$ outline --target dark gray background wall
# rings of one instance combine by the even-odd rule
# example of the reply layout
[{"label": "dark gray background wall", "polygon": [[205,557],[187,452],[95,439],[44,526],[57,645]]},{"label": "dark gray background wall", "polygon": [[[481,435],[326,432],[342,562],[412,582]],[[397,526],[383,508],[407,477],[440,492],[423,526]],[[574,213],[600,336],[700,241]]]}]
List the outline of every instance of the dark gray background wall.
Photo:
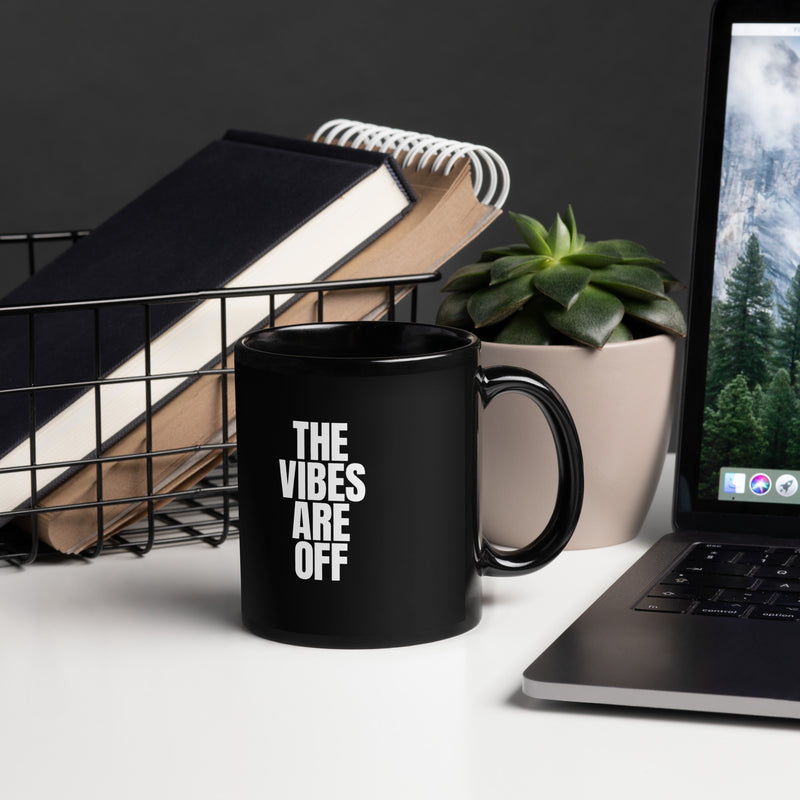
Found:
[{"label": "dark gray background wall", "polygon": [[[226,128],[237,127],[303,137],[328,118],[348,117],[487,144],[506,158],[514,181],[506,207],[548,220],[572,202],[581,229],[591,238],[626,237],[644,243],[681,277],[688,280],[695,178],[710,0],[571,0],[547,0],[406,4],[358,1],[319,4],[232,0],[209,5],[183,0],[80,0],[2,0],[0,20],[0,232],[13,232],[94,226]],[[468,260],[479,247],[513,239],[513,228],[502,218],[459,261]]]}]

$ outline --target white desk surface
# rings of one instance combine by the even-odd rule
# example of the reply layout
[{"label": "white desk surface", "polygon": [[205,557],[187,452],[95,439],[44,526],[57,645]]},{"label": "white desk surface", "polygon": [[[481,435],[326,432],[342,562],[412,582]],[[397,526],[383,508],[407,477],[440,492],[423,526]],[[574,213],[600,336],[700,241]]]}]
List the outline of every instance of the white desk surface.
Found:
[{"label": "white desk surface", "polygon": [[400,649],[353,651],[307,649],[269,642],[243,631],[238,615],[238,541],[232,540],[216,550],[203,544],[155,550],[145,558],[113,553],[94,560],[0,569],[0,796],[12,800],[31,798],[155,798],[326,798],[597,798],[796,796],[798,724],[786,721],[537,702],[520,694],[521,672],[565,626],[668,528],[673,457],[668,458],[658,495],[641,535],[631,542],[599,550],[565,552],[551,565],[529,576],[484,579],[485,615],[477,629],[447,641]]}]

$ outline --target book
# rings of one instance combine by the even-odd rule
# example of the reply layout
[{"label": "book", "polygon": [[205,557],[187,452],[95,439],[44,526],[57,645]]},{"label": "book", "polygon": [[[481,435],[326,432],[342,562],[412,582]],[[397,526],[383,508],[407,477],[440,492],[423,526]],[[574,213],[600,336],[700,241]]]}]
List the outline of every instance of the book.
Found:
[{"label": "book", "polygon": [[[147,411],[151,413],[197,380],[198,372],[221,358],[221,301],[203,296],[208,290],[303,282],[326,276],[399,220],[415,203],[413,192],[390,156],[313,142],[231,130],[223,138],[208,145],[4,298],[0,321],[0,390],[0,413],[4,422],[0,439],[0,512],[5,516],[29,505],[34,494],[38,500],[77,469],[73,462],[99,455],[139,425]],[[225,349],[267,317],[263,297],[247,296],[226,300]],[[170,302],[98,304],[116,298],[152,298],[170,295]],[[281,296],[279,310],[291,305],[292,296]]]},{"label": "book", "polygon": [[[379,150],[390,154],[403,164],[402,171],[418,200],[404,217],[327,276],[332,280],[405,276],[434,271],[486,228],[498,216],[509,189],[508,170],[500,157],[486,147],[349,120],[332,120],[319,128],[312,140],[335,141],[339,146]],[[227,443],[235,443],[235,404],[231,376],[205,375],[187,392],[152,414],[151,442],[147,445],[143,423],[104,454],[110,461],[103,466],[102,497],[119,500],[103,509],[103,534],[106,538],[148,514],[148,506],[140,497],[156,494],[155,508],[169,500],[169,493],[186,489],[220,462],[224,451],[209,446],[222,440],[222,418],[227,420]],[[46,496],[40,505],[59,509],[39,514],[39,531],[44,541],[64,552],[77,552],[97,542],[98,517],[95,505],[98,498],[97,467],[92,464]],[[324,292],[322,309],[325,320],[376,319],[387,313],[387,290],[374,288]],[[320,315],[318,292],[304,294],[270,321],[281,325],[316,321]],[[147,459],[131,459],[129,454],[153,452],[150,483],[148,488]],[[228,381],[227,409],[223,412],[223,381]],[[187,418],[186,409],[191,408],[192,426],[174,424]],[[399,301],[403,291],[396,292],[395,301]],[[179,452],[204,446],[208,449]]]}]

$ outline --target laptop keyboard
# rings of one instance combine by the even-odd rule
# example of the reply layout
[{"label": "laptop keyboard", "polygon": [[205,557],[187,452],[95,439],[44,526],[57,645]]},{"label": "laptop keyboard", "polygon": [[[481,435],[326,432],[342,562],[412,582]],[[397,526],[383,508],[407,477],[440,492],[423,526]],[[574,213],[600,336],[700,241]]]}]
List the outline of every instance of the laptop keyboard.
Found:
[{"label": "laptop keyboard", "polygon": [[709,616],[788,621],[800,621],[800,550],[793,548],[758,547],[705,544],[698,544],[693,547],[682,560],[657,582],[634,608],[640,611],[695,614]]}]

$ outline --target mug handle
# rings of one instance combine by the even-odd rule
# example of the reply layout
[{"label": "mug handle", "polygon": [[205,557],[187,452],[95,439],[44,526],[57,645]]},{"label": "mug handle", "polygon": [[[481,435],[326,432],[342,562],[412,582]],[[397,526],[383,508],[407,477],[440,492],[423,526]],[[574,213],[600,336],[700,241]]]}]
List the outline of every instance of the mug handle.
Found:
[{"label": "mug handle", "polygon": [[497,366],[478,370],[477,377],[478,392],[484,408],[496,396],[505,392],[519,392],[533,400],[542,411],[550,427],[556,446],[558,465],[558,489],[554,511],[543,532],[526,547],[501,552],[484,539],[478,555],[478,569],[481,574],[491,576],[529,573],[545,565],[557,556],[568,543],[580,516],[584,487],[583,458],[577,431],[567,407],[552,387],[540,377],[526,370],[505,366]]}]

